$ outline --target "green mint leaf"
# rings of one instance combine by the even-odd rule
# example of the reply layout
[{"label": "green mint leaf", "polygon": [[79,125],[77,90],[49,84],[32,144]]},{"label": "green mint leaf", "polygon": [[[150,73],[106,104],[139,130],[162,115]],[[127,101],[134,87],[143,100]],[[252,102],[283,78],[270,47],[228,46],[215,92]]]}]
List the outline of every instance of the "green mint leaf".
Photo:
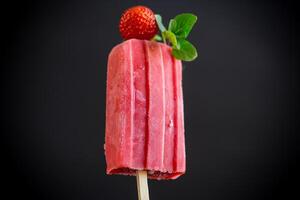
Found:
[{"label": "green mint leaf", "polygon": [[198,54],[196,48],[189,42],[186,39],[193,27],[197,20],[197,17],[194,15],[189,13],[185,13],[183,14],[178,15],[173,19],[171,19],[168,25],[168,30],[166,30],[166,29],[162,22],[162,18],[160,15],[156,14],[155,16],[157,24],[161,32],[161,37],[157,34],[152,40],[159,41],[163,40],[163,42],[172,46],[172,55],[176,58],[180,60],[187,61],[191,61],[197,58]]},{"label": "green mint leaf", "polygon": [[159,28],[161,32],[167,31],[166,30],[166,28],[164,26],[162,22],[162,18],[159,14],[155,14],[156,21]]},{"label": "green mint leaf", "polygon": [[198,55],[197,52],[196,48],[189,42],[183,39],[180,39],[176,42],[178,42],[179,49],[172,48],[172,55],[176,58],[180,60],[187,61],[191,61],[197,58]]},{"label": "green mint leaf", "polygon": [[177,15],[174,19],[176,22],[177,23],[172,22],[172,25],[168,27],[170,28],[169,30],[173,32],[178,38],[187,38],[187,37],[192,29],[197,20],[197,16],[193,15],[195,14],[187,13],[185,13]]},{"label": "green mint leaf", "polygon": [[176,20],[172,19],[171,19],[168,26],[168,30],[172,32],[174,32],[172,31],[177,29],[176,26],[177,28],[177,24]]},{"label": "green mint leaf", "polygon": [[163,33],[162,31],[162,36],[171,43],[173,48],[178,49],[178,46],[176,37],[174,33],[170,31],[164,31]]},{"label": "green mint leaf", "polygon": [[152,39],[154,41],[162,41],[162,37],[160,35],[156,34]]}]

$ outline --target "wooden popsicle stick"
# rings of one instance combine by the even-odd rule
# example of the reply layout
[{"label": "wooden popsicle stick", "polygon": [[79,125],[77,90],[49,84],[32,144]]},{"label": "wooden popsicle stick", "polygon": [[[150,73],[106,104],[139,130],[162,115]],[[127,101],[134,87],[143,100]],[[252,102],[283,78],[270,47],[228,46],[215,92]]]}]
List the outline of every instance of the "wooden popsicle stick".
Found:
[{"label": "wooden popsicle stick", "polygon": [[147,171],[137,171],[136,176],[137,181],[138,197],[139,200],[149,200],[148,181],[147,183]]}]

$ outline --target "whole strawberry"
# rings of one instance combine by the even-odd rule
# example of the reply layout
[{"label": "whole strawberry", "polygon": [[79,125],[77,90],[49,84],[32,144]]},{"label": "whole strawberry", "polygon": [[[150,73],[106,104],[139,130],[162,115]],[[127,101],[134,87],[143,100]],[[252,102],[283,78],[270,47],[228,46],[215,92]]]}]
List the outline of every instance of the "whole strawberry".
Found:
[{"label": "whole strawberry", "polygon": [[144,6],[136,6],[128,9],[123,13],[120,20],[119,27],[120,32],[123,39],[130,39],[132,38],[149,40],[153,38],[156,34],[158,32],[158,28],[156,22],[155,16],[152,10]]}]

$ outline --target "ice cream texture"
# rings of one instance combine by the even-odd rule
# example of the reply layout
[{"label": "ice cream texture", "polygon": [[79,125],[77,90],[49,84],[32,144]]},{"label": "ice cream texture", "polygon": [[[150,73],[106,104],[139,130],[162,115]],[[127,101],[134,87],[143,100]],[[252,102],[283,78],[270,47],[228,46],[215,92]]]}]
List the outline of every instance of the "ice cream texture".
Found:
[{"label": "ice cream texture", "polygon": [[105,152],[107,167],[107,174],[135,175],[137,170],[146,170],[150,179],[174,179],[185,173],[186,167],[184,132],[184,118],[182,84],[182,65],[181,61],[174,58],[171,53],[171,48],[165,44],[147,40],[129,39],[114,47],[111,51],[108,59],[106,109]]}]

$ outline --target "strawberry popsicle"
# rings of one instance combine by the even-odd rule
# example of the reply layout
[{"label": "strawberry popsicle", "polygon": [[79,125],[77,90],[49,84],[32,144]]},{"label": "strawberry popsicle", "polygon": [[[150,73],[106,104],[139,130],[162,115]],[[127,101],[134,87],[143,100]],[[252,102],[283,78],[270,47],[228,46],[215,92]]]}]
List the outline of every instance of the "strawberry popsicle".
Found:
[{"label": "strawberry popsicle", "polygon": [[185,173],[185,153],[183,103],[182,84],[182,62],[171,55],[171,47],[165,44],[152,41],[135,39],[129,39],[114,47],[109,54],[108,62],[107,83],[106,110],[106,123],[105,152],[107,167],[107,174],[112,174],[135,175],[138,170],[146,170],[150,179],[174,179]]}]

